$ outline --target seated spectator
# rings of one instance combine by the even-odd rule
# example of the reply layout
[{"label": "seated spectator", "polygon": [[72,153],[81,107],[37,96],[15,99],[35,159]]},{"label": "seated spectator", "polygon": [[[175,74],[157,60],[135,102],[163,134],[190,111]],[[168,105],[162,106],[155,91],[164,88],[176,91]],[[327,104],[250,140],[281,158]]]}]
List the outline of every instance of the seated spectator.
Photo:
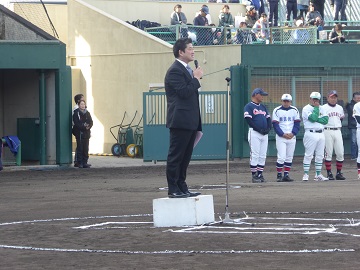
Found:
[{"label": "seated spectator", "polygon": [[[196,30],[197,41],[197,45],[208,45],[212,44],[212,29],[210,28],[203,28],[197,27]],[[209,14],[209,10],[208,7],[202,7],[200,11],[200,14],[194,18],[193,23],[196,26],[209,26],[208,21],[206,17],[207,14]]]},{"label": "seated spectator", "polygon": [[315,11],[313,2],[312,4],[311,2],[309,5],[309,10],[306,16],[306,25],[315,25],[316,19],[319,17],[318,21],[320,18],[322,22],[323,19],[319,11]]},{"label": "seated spectator", "polygon": [[269,31],[268,26],[267,17],[266,13],[262,13],[259,20],[258,19],[252,28],[253,33],[255,34],[258,40],[268,40],[269,38]]},{"label": "seated spectator", "polygon": [[[208,19],[208,24],[210,25],[214,24],[212,22],[211,15],[210,13],[206,15],[207,21]],[[195,17],[197,17],[201,12],[199,11],[195,13]],[[201,8],[205,7],[210,8],[205,4],[203,4]],[[215,2],[216,4],[216,1]]]},{"label": "seated spectator", "polygon": [[222,8],[221,12],[220,10],[219,21],[219,27],[226,27],[231,26],[231,28],[234,24],[234,20],[232,14],[230,13],[230,9],[229,5],[224,5]]},{"label": "seated spectator", "polygon": [[234,44],[251,44],[252,42],[252,36],[250,30],[247,29],[247,26],[244,18],[240,22],[239,28],[236,33],[236,35],[234,39]]},{"label": "seated spectator", "polygon": [[291,43],[298,44],[309,44],[310,42],[310,35],[308,30],[304,27],[304,23],[303,20],[300,19],[295,22],[297,28],[299,28],[300,29],[295,29],[292,34],[292,36],[290,40]]},{"label": "seated spectator", "polygon": [[226,0],[217,0],[217,3],[226,3]]},{"label": "seated spectator", "polygon": [[175,5],[174,10],[171,14],[171,25],[182,24],[187,24],[187,19],[185,15],[181,10],[182,10],[182,6],[180,4],[176,4],[178,5]]},{"label": "seated spectator", "polygon": [[331,44],[338,43],[345,43],[346,40],[344,35],[342,31],[343,28],[341,24],[339,23],[335,25],[335,26],[332,30],[329,35],[329,40]]},{"label": "seated spectator", "polygon": [[182,6],[179,4],[178,4],[174,6],[174,10],[171,14],[171,25],[181,25],[180,29],[180,33],[181,37],[188,37],[188,30],[186,25],[187,23],[187,19],[185,15],[181,10],[182,10]]},{"label": "seated spectator", "polygon": [[240,3],[240,1],[238,0],[229,0],[228,3]]},{"label": "seated spectator", "polygon": [[259,18],[254,6],[247,6],[246,9],[247,10],[246,12],[245,21],[247,25],[247,27],[252,28],[256,22]]}]

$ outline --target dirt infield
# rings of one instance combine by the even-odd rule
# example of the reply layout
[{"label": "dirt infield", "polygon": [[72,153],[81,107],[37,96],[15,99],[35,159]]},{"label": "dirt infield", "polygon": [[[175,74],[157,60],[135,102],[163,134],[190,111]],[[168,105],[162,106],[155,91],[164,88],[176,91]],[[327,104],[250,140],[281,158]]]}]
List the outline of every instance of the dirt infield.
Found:
[{"label": "dirt infield", "polygon": [[292,171],[293,183],[276,183],[275,159],[268,159],[264,174],[269,182],[262,184],[251,184],[248,161],[231,161],[230,170],[229,210],[236,224],[222,224],[219,217],[224,217],[226,168],[223,164],[191,164],[188,173],[190,188],[214,196],[215,223],[202,226],[163,228],[154,228],[152,222],[152,200],[166,196],[167,192],[162,189],[166,186],[164,166],[110,168],[4,171],[0,172],[0,269],[199,269],[305,269],[360,269],[360,180],[357,180],[356,162],[347,159],[344,168],[345,181],[316,182],[312,180],[314,168],[312,164],[310,181],[302,182],[301,158],[297,158]]}]

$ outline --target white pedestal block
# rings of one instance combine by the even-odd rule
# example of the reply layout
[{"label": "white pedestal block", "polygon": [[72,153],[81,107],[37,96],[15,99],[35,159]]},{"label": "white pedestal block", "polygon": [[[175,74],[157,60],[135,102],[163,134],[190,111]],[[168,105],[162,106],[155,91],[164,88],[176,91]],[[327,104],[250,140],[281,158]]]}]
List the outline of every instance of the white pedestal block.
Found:
[{"label": "white pedestal block", "polygon": [[213,195],[200,195],[196,197],[180,198],[162,198],[153,200],[153,218],[155,227],[187,226],[196,225],[200,225],[205,223],[214,222],[214,212]]}]

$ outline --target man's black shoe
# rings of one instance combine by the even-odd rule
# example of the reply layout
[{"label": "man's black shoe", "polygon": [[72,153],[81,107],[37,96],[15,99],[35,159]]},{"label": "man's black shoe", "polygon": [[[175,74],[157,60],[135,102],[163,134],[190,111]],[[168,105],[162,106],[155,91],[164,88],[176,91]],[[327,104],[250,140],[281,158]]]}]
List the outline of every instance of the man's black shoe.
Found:
[{"label": "man's black shoe", "polygon": [[83,168],[90,168],[90,165],[89,164],[85,164],[84,163]]},{"label": "man's black shoe", "polygon": [[282,176],[283,175],[279,174],[277,176],[277,182],[282,182]]},{"label": "man's black shoe", "polygon": [[337,173],[336,176],[336,180],[345,180],[346,179],[341,172],[339,173]]},{"label": "man's black shoe", "polygon": [[332,172],[328,172],[327,175],[328,180],[335,180],[334,176],[333,176]]},{"label": "man's black shoe", "polygon": [[79,167],[79,163],[75,162],[74,165],[74,167]]},{"label": "man's black shoe", "polygon": [[289,175],[284,175],[284,177],[282,179],[283,182],[291,182],[295,180],[291,179]]},{"label": "man's black shoe", "polygon": [[201,195],[201,193],[199,192],[193,192],[187,191],[183,193],[185,194],[189,194],[189,197],[195,197]]},{"label": "man's black shoe", "polygon": [[178,192],[174,193],[168,193],[168,197],[171,198],[186,198],[191,196],[189,194],[185,194],[182,192]]}]

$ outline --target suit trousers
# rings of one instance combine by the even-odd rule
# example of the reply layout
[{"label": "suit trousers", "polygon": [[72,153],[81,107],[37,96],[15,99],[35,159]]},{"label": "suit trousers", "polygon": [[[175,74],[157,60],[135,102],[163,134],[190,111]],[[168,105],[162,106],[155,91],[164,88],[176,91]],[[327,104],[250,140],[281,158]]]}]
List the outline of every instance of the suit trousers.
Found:
[{"label": "suit trousers", "polygon": [[191,159],[192,154],[197,131],[195,130],[190,130],[171,128],[170,131],[170,143],[167,161],[166,173],[168,185],[168,193],[183,192],[189,191],[186,183],[185,181],[187,169]]}]

